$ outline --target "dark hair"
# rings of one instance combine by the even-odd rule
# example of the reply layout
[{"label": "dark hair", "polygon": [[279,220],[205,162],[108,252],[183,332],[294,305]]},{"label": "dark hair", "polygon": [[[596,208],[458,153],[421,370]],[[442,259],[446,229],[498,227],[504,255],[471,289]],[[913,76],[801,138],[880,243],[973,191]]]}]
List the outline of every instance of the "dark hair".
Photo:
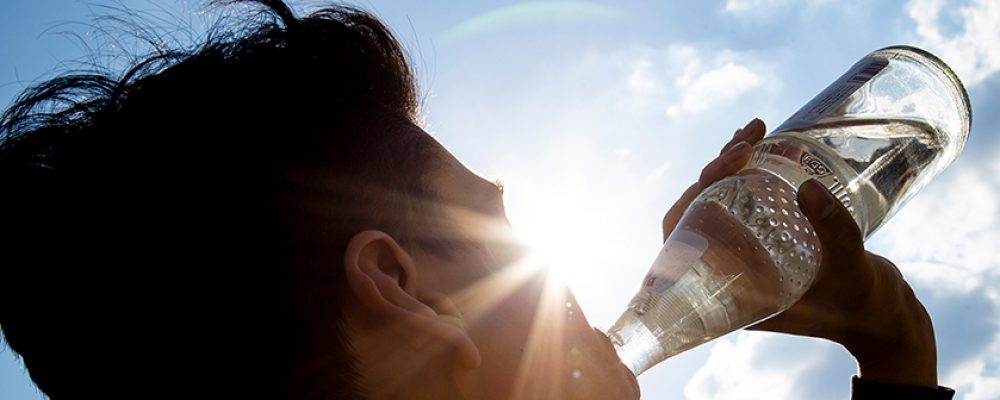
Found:
[{"label": "dark hair", "polygon": [[326,8],[300,19],[280,0],[245,1],[260,6],[240,24],[218,29],[192,50],[159,50],[118,77],[95,72],[64,75],[27,89],[0,119],[0,325],[10,347],[20,354],[35,384],[52,398],[181,397],[357,398],[361,395],[342,316],[343,250],[352,234],[364,229],[381,229],[411,244],[430,194],[424,174],[434,158],[432,139],[416,127],[418,115],[417,88],[403,51],[387,28],[369,13],[343,6]]}]

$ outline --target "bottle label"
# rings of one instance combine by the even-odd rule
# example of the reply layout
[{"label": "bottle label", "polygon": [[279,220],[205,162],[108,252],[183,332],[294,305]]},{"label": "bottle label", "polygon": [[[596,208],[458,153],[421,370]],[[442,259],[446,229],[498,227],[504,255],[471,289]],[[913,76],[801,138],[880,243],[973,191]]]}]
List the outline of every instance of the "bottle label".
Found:
[{"label": "bottle label", "polygon": [[873,58],[860,61],[813,99],[794,114],[773,132],[792,130],[797,130],[811,126],[839,106],[860,88],[885,68],[889,63],[888,59],[882,58]]},{"label": "bottle label", "polygon": [[[743,169],[761,168],[771,172],[780,171],[783,177],[793,182],[803,182],[811,178],[815,178],[825,185],[844,205],[849,211],[854,212],[854,208],[847,188],[829,165],[829,160],[825,161],[818,155],[811,152],[808,147],[800,146],[790,146],[778,139],[766,138],[755,146],[750,160]],[[797,169],[791,169],[787,168],[789,161],[793,163],[797,162]],[[782,136],[786,137],[790,136],[802,137],[795,133]]]},{"label": "bottle label", "polygon": [[803,151],[800,157],[800,166],[804,171],[814,177],[819,178],[832,174],[832,170],[817,157],[807,151]]},{"label": "bottle label", "polygon": [[642,290],[660,294],[675,284],[683,274],[698,262],[708,247],[708,241],[702,236],[694,232],[683,229],[678,229],[673,232],[654,262],[643,282]]}]

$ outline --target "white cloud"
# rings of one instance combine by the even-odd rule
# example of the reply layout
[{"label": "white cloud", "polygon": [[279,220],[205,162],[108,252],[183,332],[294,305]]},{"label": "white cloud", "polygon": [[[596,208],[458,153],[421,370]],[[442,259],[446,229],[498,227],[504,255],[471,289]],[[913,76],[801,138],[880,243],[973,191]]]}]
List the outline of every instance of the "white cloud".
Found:
[{"label": "white cloud", "polygon": [[641,58],[633,61],[629,67],[630,71],[627,80],[628,87],[632,93],[641,95],[650,93],[660,86],[660,83],[652,71],[652,63],[649,59]]},{"label": "white cloud", "polygon": [[1000,362],[1000,336],[999,334],[990,347],[989,351],[952,369],[945,375],[941,381],[962,393],[962,400],[988,400],[1000,398],[1000,377],[990,374],[987,367],[991,364],[995,365]]},{"label": "white cloud", "polygon": [[[772,367],[753,362],[761,358],[761,351],[767,347],[766,342],[776,343],[789,339],[781,336],[757,333],[739,332],[740,333],[719,340],[711,350],[710,355],[704,366],[697,371],[684,390],[685,398],[689,400],[714,399],[752,400],[761,399],[786,399],[795,397],[793,391],[803,382],[798,378],[816,364],[824,361],[824,352],[797,354],[794,361],[775,363]],[[776,355],[764,354],[763,358],[770,358]]]},{"label": "white cloud", "polygon": [[597,70],[615,77],[606,104],[621,107],[622,111],[645,118],[666,116],[673,117],[696,114],[708,110],[730,105],[732,101],[766,84],[771,89],[780,88],[780,79],[765,71],[773,71],[773,62],[752,52],[739,52],[729,49],[719,49],[707,48],[684,43],[676,43],[659,48],[634,46],[608,54],[594,54],[582,68],[589,70]]},{"label": "white cloud", "polygon": [[[1000,398],[1000,344],[1000,333],[995,329],[996,325],[992,323],[993,327],[992,338],[988,344],[975,351],[975,355],[955,365],[941,367],[948,368],[941,371],[940,381],[945,385],[954,388],[962,400],[990,400]],[[1000,315],[996,315],[996,310],[1000,310],[1000,298],[995,284],[984,292],[988,300],[993,303],[994,315],[969,314],[964,318],[989,321],[996,321]],[[944,301],[954,301],[953,297]],[[938,338],[941,339],[948,340],[948,338]]]},{"label": "white cloud", "polygon": [[663,177],[665,173],[669,171],[672,166],[672,162],[668,161],[661,164],[651,171],[649,175],[647,175],[647,181],[652,181]]},{"label": "white cloud", "polygon": [[[678,85],[684,92],[681,104],[669,106],[667,111],[670,116],[678,116],[681,112],[696,113],[712,108],[725,101],[735,98],[760,85],[763,81],[762,77],[747,67],[733,62],[729,62],[722,66],[702,73],[692,80],[689,74],[682,75],[678,80]],[[700,63],[699,59],[689,63],[689,69],[697,69]]]},{"label": "white cloud", "polygon": [[988,175],[974,170],[959,170],[950,176],[948,181],[939,182],[918,195],[887,223],[883,232],[879,233],[877,244],[886,249],[886,256],[895,261],[908,277],[922,281],[933,290],[941,292],[968,292],[980,286],[1000,265],[996,255],[996,244],[1000,242],[1000,204],[997,193],[999,188]]},{"label": "white cloud", "polygon": [[745,94],[765,83],[778,87],[778,78],[762,73],[768,68],[767,63],[761,61],[751,53],[742,53],[727,49],[714,50],[702,49],[687,44],[676,44],[668,47],[662,53],[669,68],[658,68],[664,72],[659,81],[673,83],[672,87],[660,91],[669,93],[666,110],[668,116],[675,117],[685,114],[695,114],[724,105],[728,102]]},{"label": "white cloud", "polygon": [[[953,264],[945,262],[941,262],[914,260],[896,260],[900,269],[913,279],[918,280],[935,292],[968,294],[984,285],[984,280],[980,273],[958,264]],[[896,257],[892,253],[889,258]]]},{"label": "white cloud", "polygon": [[[956,71],[966,85],[972,86],[986,79],[1000,69],[1000,2],[993,0],[970,0],[960,7],[954,7],[944,0],[910,0],[906,6],[906,12],[916,23],[916,33],[920,40],[920,45],[939,56]],[[961,19],[962,25],[959,33],[950,36],[944,33],[941,17],[942,11],[954,10]]]}]

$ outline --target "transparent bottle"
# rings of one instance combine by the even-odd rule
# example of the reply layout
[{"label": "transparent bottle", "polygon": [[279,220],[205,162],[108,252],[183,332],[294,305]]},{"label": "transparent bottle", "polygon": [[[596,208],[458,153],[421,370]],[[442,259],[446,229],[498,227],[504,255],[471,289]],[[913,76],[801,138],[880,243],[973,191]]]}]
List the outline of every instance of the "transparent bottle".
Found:
[{"label": "transparent bottle", "polygon": [[810,287],[821,256],[820,240],[796,203],[796,189],[811,177],[825,184],[848,209],[867,238],[916,193],[956,158],[967,140],[972,111],[963,85],[948,66],[926,51],[906,46],[894,46],[871,52],[755,146],[750,162],[743,170],[708,187],[691,204],[664,245],[634,298],[608,334],[623,362],[636,376],[664,359],[788,309]]}]

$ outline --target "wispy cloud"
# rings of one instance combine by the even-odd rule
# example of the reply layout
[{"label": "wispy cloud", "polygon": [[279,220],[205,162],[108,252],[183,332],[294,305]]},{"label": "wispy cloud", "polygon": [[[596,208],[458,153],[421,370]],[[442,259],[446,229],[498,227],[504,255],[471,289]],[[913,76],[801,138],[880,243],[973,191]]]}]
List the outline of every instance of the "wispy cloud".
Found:
[{"label": "wispy cloud", "polygon": [[962,394],[962,400],[991,400],[1000,398],[1000,378],[994,369],[1000,364],[1000,335],[997,335],[987,351],[981,353],[981,355],[961,364],[947,372],[941,381],[958,389]]},{"label": "wispy cloud", "polygon": [[[677,116],[683,112],[696,113],[715,107],[721,103],[740,96],[763,83],[763,78],[746,66],[732,62],[729,62],[722,66],[708,70],[699,74],[693,80],[689,80],[688,75],[683,76],[678,81],[678,87],[683,90],[683,97],[679,105],[670,105],[667,110],[669,116]],[[695,62],[691,66],[698,66]]]},{"label": "wispy cloud", "polygon": [[[974,169],[967,168],[954,171],[942,178],[947,178],[929,187],[901,210],[876,237],[876,245],[887,252],[887,256],[898,263],[901,269],[910,277],[927,283],[930,289],[941,292],[968,292],[981,286],[990,273],[1000,267],[995,245],[1000,242],[1000,198],[997,194],[1000,188],[994,178]],[[944,233],[948,240],[941,240]]]},{"label": "wispy cloud", "polygon": [[660,49],[635,49],[628,56],[625,82],[630,103],[640,107],[654,107],[672,117],[696,114],[725,105],[767,83],[773,86],[780,84],[777,77],[766,74],[768,64],[760,60],[751,52],[739,52],[729,49],[714,49],[682,43],[675,43]]},{"label": "wispy cloud", "polygon": [[653,63],[648,59],[641,58],[632,61],[629,67],[627,82],[628,89],[634,94],[641,95],[649,94],[657,90],[662,83],[657,78],[653,69]]},{"label": "wispy cloud", "polygon": [[[973,86],[1000,70],[1000,2],[993,0],[972,0],[957,8],[943,0],[910,0],[905,7],[907,13],[916,23],[915,33],[919,37],[920,45],[937,54],[956,71],[966,85]],[[955,34],[947,34],[952,31],[941,16],[952,9],[962,21]]]},{"label": "wispy cloud", "polygon": [[768,399],[794,399],[806,383],[801,381],[800,377],[816,364],[824,362],[825,352],[820,350],[820,346],[806,345],[807,348],[797,349],[794,360],[789,359],[784,362],[771,362],[762,360],[785,358],[790,354],[767,354],[769,351],[788,346],[799,347],[805,342],[800,339],[794,344],[795,339],[769,334],[741,332],[735,335],[719,340],[711,350],[709,360],[697,371],[684,390],[685,399],[691,400],[714,399],[738,399],[745,400]]}]

